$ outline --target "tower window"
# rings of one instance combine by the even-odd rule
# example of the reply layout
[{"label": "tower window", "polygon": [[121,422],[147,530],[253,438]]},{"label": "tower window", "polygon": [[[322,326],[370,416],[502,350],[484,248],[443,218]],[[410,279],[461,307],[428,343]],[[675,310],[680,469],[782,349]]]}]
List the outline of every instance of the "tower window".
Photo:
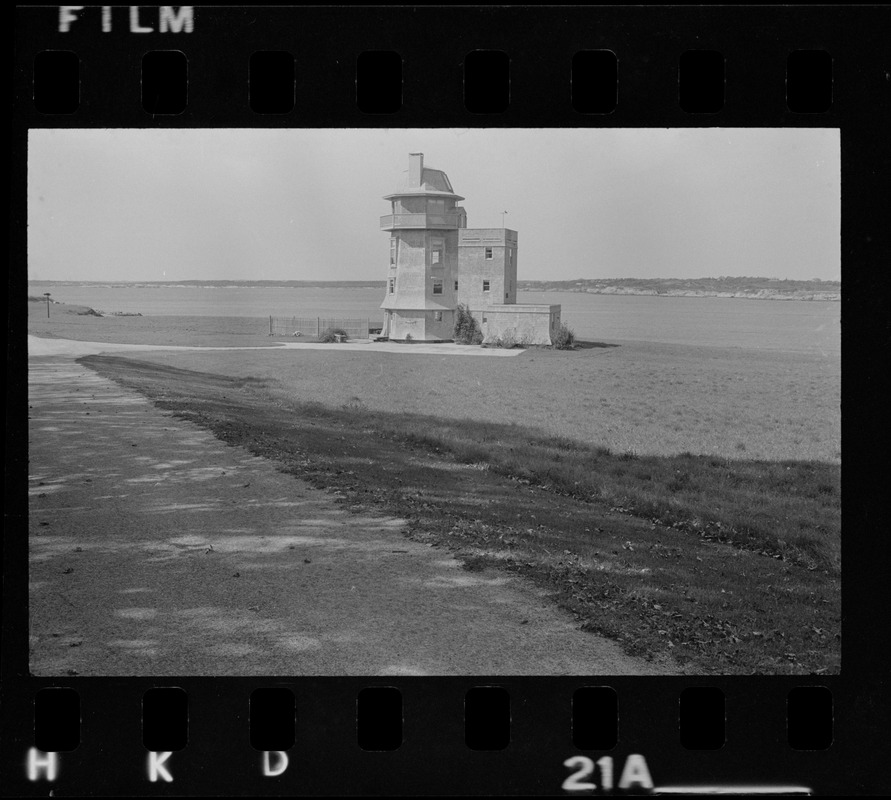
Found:
[{"label": "tower window", "polygon": [[486,292],[490,291],[490,281],[488,280],[483,280],[483,291]]},{"label": "tower window", "polygon": [[432,266],[442,266],[444,250],[444,240],[440,237],[433,237],[430,241],[431,262]]},{"label": "tower window", "polygon": [[395,292],[395,280],[396,279],[393,278],[389,279],[389,293],[392,294]]},{"label": "tower window", "polygon": [[434,321],[439,322],[443,321],[442,320],[442,311],[438,311],[434,312]]},{"label": "tower window", "polygon": [[454,290],[457,291],[458,289],[459,284],[458,280],[455,280],[454,283]]},{"label": "tower window", "polygon": [[493,249],[488,247],[486,248],[485,249],[485,259],[489,260],[493,259]]},{"label": "tower window", "polygon": [[393,236],[390,241],[390,263],[391,267],[396,265],[397,244],[397,239]]},{"label": "tower window", "polygon": [[433,295],[441,295],[443,292],[443,280],[433,280]]}]

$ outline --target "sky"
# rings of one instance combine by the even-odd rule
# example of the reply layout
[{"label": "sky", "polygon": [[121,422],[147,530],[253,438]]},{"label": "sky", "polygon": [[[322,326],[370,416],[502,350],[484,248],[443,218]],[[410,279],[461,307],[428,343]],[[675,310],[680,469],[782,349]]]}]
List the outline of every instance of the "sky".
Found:
[{"label": "sky", "polygon": [[382,198],[402,185],[410,152],[423,152],[426,166],[445,171],[468,214],[468,227],[507,227],[518,231],[518,279],[757,277],[840,280],[840,142],[838,129],[581,129],[488,129],[166,129],[42,129],[29,132],[28,179],[28,278],[34,280],[117,281],[240,280],[384,280],[389,262],[388,233],[380,230],[379,217],[389,213],[390,204]]}]

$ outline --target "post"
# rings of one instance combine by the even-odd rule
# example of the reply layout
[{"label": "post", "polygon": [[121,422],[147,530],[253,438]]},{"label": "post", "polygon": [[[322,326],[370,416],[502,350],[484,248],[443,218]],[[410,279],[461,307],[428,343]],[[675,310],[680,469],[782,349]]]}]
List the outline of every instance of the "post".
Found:
[{"label": "post", "polygon": [[50,316],[50,297],[51,293],[48,292],[43,294],[46,298],[47,306],[47,317],[49,320]]},{"label": "post", "polygon": [[317,317],[317,339],[320,335],[320,319],[321,318]]},{"label": "post", "polygon": [[271,315],[270,314],[269,321],[269,336],[273,336],[273,319]]}]

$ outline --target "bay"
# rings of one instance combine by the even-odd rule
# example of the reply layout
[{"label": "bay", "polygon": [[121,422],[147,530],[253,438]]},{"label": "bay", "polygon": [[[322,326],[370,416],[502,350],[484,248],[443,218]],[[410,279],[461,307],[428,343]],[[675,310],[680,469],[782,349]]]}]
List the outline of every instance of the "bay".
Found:
[{"label": "bay", "polygon": [[603,295],[567,292],[527,292],[518,294],[518,302],[562,304],[561,317],[581,339],[601,341],[647,341],[676,344],[733,347],[762,350],[819,354],[838,357],[841,349],[840,303],[828,301],[795,301],[734,298],[632,295]]},{"label": "bay", "polygon": [[[638,341],[803,353],[835,357],[840,355],[840,302],[762,300],[734,298],[631,295],[603,295],[567,292],[519,292],[518,303],[561,304],[563,321],[571,327],[580,339],[599,342]],[[374,323],[382,321],[383,288],[239,287],[52,284],[29,285],[29,295],[39,295],[51,291],[54,301],[89,306],[104,313],[122,312],[156,316],[266,317],[270,316],[368,318]]]}]

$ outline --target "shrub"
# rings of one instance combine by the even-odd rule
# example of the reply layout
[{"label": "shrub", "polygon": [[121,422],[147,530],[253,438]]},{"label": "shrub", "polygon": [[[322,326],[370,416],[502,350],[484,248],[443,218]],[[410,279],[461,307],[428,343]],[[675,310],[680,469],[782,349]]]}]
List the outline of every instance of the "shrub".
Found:
[{"label": "shrub", "polygon": [[462,304],[458,304],[455,314],[455,322],[453,334],[454,342],[462,344],[481,344],[483,340],[482,333],[477,322],[466,306]]},{"label": "shrub", "polygon": [[337,336],[347,339],[348,337],[347,332],[340,328],[328,328],[321,332],[318,338],[320,342],[327,343],[332,343],[337,341]]},{"label": "shrub", "polygon": [[518,345],[518,341],[513,329],[507,329],[499,336],[497,336],[488,342],[491,346],[507,349],[512,349]]},{"label": "shrub", "polygon": [[518,345],[518,340],[514,329],[507,329],[501,334],[499,346],[506,349],[512,349]]},{"label": "shrub", "polygon": [[411,343],[415,340],[411,333],[407,333],[405,337],[405,343]]},{"label": "shrub", "polygon": [[559,349],[563,350],[574,349],[575,345],[575,335],[572,329],[568,327],[565,323],[561,323],[559,327],[552,338],[552,343],[555,349]]}]

